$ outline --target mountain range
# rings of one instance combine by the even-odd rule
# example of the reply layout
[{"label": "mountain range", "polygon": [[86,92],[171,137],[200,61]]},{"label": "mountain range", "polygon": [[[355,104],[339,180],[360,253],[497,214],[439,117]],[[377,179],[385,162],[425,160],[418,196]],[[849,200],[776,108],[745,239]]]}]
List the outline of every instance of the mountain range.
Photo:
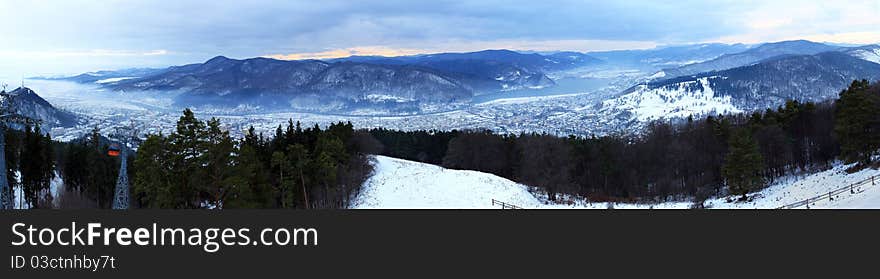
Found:
[{"label": "mountain range", "polygon": [[711,60],[727,54],[738,53],[748,50],[751,46],[743,44],[731,44],[711,43],[709,44],[699,44],[675,46],[668,46],[651,49],[629,50],[620,50],[596,52],[590,52],[586,55],[597,58],[603,61],[607,64],[648,70],[657,70],[667,68],[674,68],[679,66]]},{"label": "mountain range", "polygon": [[397,57],[380,57],[358,56],[325,61],[317,60],[279,60],[268,58],[235,59],[219,56],[202,63],[170,67],[166,69],[138,69],[113,72],[106,71],[79,75],[65,79],[82,83],[96,83],[116,91],[178,91],[177,103],[181,105],[214,105],[235,106],[245,103],[271,108],[337,112],[368,108],[375,108],[397,112],[427,112],[432,104],[447,104],[466,103],[475,95],[527,88],[542,88],[556,85],[544,72],[561,70],[598,64],[602,61],[582,53],[562,52],[549,55],[525,54],[507,50],[489,50],[469,53],[450,53]]},{"label": "mountain range", "polygon": [[629,88],[600,103],[602,110],[635,115],[637,119],[754,109],[772,107],[785,100],[820,101],[831,98],[852,79],[879,79],[880,46],[844,47],[801,40],[752,45],[738,44],[702,44],[664,47],[645,50],[628,50],[582,53],[576,52],[528,53],[506,50],[491,50],[463,53],[443,53],[395,57],[359,56],[325,60],[279,60],[267,58],[234,59],[218,56],[205,62],[161,69],[137,69],[88,73],[66,79],[84,83],[96,83],[103,87],[119,91],[177,91],[176,104],[183,106],[216,105],[235,107],[244,104],[273,109],[325,112],[378,111],[396,114],[408,114],[441,111],[466,105],[475,95],[553,87],[559,82],[552,79],[553,73],[584,69],[615,70],[635,69],[645,75],[640,79],[623,78],[615,82]]},{"label": "mountain range", "polygon": [[682,67],[664,69],[665,76],[669,78],[690,75],[717,70],[721,70],[734,68],[751,64],[770,58],[782,55],[807,55],[830,51],[845,51],[849,49],[830,45],[803,40],[795,40],[763,44],[737,53],[725,54],[711,60],[680,66]]}]

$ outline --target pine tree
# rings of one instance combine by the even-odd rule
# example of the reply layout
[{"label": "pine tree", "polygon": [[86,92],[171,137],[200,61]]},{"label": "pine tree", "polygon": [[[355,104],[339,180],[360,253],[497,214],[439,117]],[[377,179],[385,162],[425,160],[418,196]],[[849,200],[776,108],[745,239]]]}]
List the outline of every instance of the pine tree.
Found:
[{"label": "pine tree", "polygon": [[178,201],[173,195],[177,194],[171,181],[170,160],[168,152],[168,144],[165,137],[161,135],[149,135],[145,141],[139,146],[134,163],[135,174],[133,180],[132,191],[134,199],[140,207],[153,208],[173,208]]},{"label": "pine tree", "polygon": [[842,159],[847,163],[859,163],[865,165],[870,164],[873,155],[877,153],[880,148],[880,93],[875,85],[873,91],[867,80],[853,81],[849,88],[840,93],[840,97],[837,102],[837,108],[835,112],[836,122],[834,129],[835,134],[840,142]]},{"label": "pine tree", "polygon": [[749,192],[762,188],[765,184],[761,173],[764,169],[764,161],[759,149],[757,142],[753,139],[751,132],[746,128],[736,130],[731,136],[729,143],[729,151],[726,157],[722,170],[723,175],[727,182],[731,194],[736,195],[742,195],[744,199]]},{"label": "pine tree", "polygon": [[200,192],[200,188],[203,183],[204,173],[203,167],[206,163],[207,145],[207,139],[206,126],[204,122],[198,120],[190,109],[185,109],[182,117],[178,120],[176,131],[169,136],[171,154],[172,176],[174,177],[175,189],[180,195],[178,196],[179,200],[175,207],[182,208],[196,208],[201,207]]},{"label": "pine tree", "polygon": [[[316,143],[315,151],[315,155],[312,161],[312,167],[316,186],[322,186],[321,195],[322,199],[321,204],[324,207],[338,207],[339,204],[331,204],[335,201],[342,201],[342,197],[337,197],[337,175],[340,167],[347,159],[345,148],[341,140],[331,133],[332,129],[329,129],[320,135]],[[341,129],[336,131],[343,133]]]},{"label": "pine tree", "polygon": [[269,208],[274,207],[274,199],[276,192],[269,181],[269,172],[264,166],[257,151],[258,146],[244,142],[238,150],[238,154],[234,168],[234,173],[233,180],[235,184],[234,188],[230,190],[228,196],[224,202],[224,208]]},{"label": "pine tree", "polygon": [[25,132],[24,146],[22,152],[27,159],[21,161],[21,182],[25,200],[31,207],[37,206],[42,193],[49,188],[51,180],[54,176],[54,158],[51,146],[51,139],[48,135],[44,135],[41,130],[39,125],[32,127],[26,127]]},{"label": "pine tree", "polygon": [[6,148],[1,152],[5,152],[6,166],[7,170],[0,170],[1,171],[7,171],[7,181],[9,186],[7,194],[10,198],[10,202],[14,201],[17,197],[13,197],[15,193],[14,189],[21,186],[15,171],[19,169],[20,161],[20,147],[21,135],[13,129],[6,129],[0,129],[0,131],[5,133]]},{"label": "pine tree", "polygon": [[230,189],[236,185],[236,178],[232,175],[233,163],[233,159],[232,155],[235,151],[235,145],[228,131],[223,131],[220,126],[220,120],[213,118],[207,122],[205,157],[206,166],[202,169],[204,171],[206,180],[201,184],[202,188],[202,196],[208,203],[222,209],[226,197]]},{"label": "pine tree", "polygon": [[310,164],[310,155],[306,147],[301,144],[295,144],[288,147],[287,153],[292,165],[294,171],[294,175],[298,175],[299,181],[298,194],[294,194],[303,198],[302,208],[309,208],[310,206],[308,187],[308,183],[310,182],[307,177],[306,169]]},{"label": "pine tree", "polygon": [[283,152],[279,151],[275,151],[272,155],[271,164],[278,172],[279,177],[278,178],[279,191],[281,195],[282,208],[292,208],[295,203],[295,185],[293,164],[287,155]]}]

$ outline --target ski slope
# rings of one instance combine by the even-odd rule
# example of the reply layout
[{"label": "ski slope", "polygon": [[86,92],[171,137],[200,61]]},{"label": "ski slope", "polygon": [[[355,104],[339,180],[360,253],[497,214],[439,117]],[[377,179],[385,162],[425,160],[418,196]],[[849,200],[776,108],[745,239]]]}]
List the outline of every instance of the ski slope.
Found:
[{"label": "ski slope", "polygon": [[[605,209],[611,207],[619,209],[685,209],[691,207],[692,202],[672,202],[649,205],[645,204],[612,204],[574,199],[570,204],[550,204],[543,195],[536,195],[529,191],[529,187],[491,174],[474,171],[452,170],[433,165],[382,156],[374,156],[375,174],[366,181],[360,194],[353,200],[351,209],[499,209],[501,206],[493,206],[490,200],[494,199],[528,209],[545,208]],[[711,199],[705,202],[706,206],[713,208],[765,209],[778,207],[817,196],[875,175],[880,175],[880,170],[868,169],[852,174],[845,174],[846,165],[838,164],[833,169],[808,175],[787,177],[757,193],[752,194],[753,199],[749,202],[728,202],[726,198]],[[811,208],[880,208],[880,180],[876,186],[869,185],[856,189],[855,194],[844,193],[831,200],[821,200],[811,204]]]},{"label": "ski slope", "polygon": [[528,187],[494,175],[473,171],[451,170],[437,166],[382,156],[374,156],[375,174],[365,182],[364,187],[361,192],[353,202],[353,208],[414,209],[442,208],[455,209],[492,208],[491,199],[496,199],[522,206],[535,207],[541,204],[537,197],[528,192]]}]

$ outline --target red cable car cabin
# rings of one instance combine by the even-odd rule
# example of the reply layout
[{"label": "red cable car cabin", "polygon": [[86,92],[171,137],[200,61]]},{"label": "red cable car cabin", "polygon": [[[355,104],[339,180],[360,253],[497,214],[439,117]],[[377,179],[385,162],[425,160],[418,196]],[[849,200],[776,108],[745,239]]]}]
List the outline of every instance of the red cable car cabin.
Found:
[{"label": "red cable car cabin", "polygon": [[112,157],[116,157],[120,155],[120,150],[119,145],[114,143],[110,146],[108,151],[108,155]]}]

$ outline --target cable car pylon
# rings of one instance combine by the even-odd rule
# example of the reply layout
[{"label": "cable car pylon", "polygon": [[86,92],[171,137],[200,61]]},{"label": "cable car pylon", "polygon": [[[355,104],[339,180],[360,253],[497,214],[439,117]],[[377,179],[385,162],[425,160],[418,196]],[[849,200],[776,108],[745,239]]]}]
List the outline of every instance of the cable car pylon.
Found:
[{"label": "cable car pylon", "polygon": [[112,204],[112,209],[129,209],[130,197],[130,186],[128,178],[127,163],[128,155],[127,149],[134,146],[137,140],[137,131],[133,127],[121,129],[126,131],[120,133],[120,128],[117,128],[117,138],[121,144],[112,143],[108,151],[108,156],[115,157],[120,157],[120,166],[114,193],[114,198]]},{"label": "cable car pylon", "polygon": [[114,199],[112,203],[112,209],[129,209],[129,183],[127,173],[127,155],[125,151],[116,152],[116,156],[120,156],[120,167],[114,193]]}]

